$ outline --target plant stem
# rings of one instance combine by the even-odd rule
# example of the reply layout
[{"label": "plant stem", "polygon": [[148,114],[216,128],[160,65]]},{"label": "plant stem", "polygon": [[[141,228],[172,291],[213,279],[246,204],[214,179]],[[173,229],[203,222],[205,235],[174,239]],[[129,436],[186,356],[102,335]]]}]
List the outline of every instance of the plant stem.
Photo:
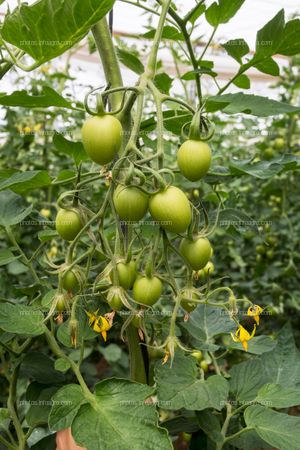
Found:
[{"label": "plant stem", "polygon": [[147,383],[147,379],[141,346],[139,341],[137,329],[133,326],[130,323],[126,329],[126,333],[128,342],[129,355],[130,363],[130,374],[133,381],[139,382],[145,384]]},{"label": "plant stem", "polygon": [[[92,31],[99,54],[102,62],[106,80],[109,85],[113,88],[115,87],[119,87],[123,85],[122,77],[117,57],[110,32],[107,22],[105,17],[92,27]],[[122,100],[122,92],[117,92],[112,95],[112,108],[117,110],[120,105]]]},{"label": "plant stem", "polygon": [[77,365],[72,359],[67,356],[59,346],[55,338],[48,328],[47,328],[45,332],[45,336],[51,349],[56,356],[64,359],[68,362],[76,377],[85,395],[88,400],[94,402],[94,398],[88,387],[85,382]]},{"label": "plant stem", "polygon": [[9,394],[7,404],[10,416],[11,416],[16,432],[18,440],[18,450],[25,450],[25,436],[20,422],[18,416],[17,411],[15,407],[16,395],[16,390],[17,382],[20,366],[18,365],[14,370],[10,383],[9,388]]}]

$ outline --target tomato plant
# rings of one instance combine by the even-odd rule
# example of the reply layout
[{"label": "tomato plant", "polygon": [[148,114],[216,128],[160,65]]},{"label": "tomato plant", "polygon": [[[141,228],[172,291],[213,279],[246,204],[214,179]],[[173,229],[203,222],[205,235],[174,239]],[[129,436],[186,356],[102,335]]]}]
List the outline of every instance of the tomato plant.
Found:
[{"label": "tomato plant", "polygon": [[[0,307],[0,450],[64,450],[75,445],[87,450],[232,449],[276,448],[283,450],[300,449],[299,388],[299,354],[295,341],[299,336],[299,179],[300,21],[297,16],[287,19],[282,9],[257,32],[255,46],[228,33],[232,17],[243,22],[239,11],[250,7],[261,20],[260,5],[250,6],[249,0],[177,1],[100,0],[87,3],[79,0],[41,0],[28,4],[20,1],[12,13],[2,1],[1,32],[0,79],[4,79],[0,97],[1,112],[0,135],[0,279],[2,289]],[[147,28],[135,38],[136,22],[128,37],[114,30],[113,14],[122,14],[122,7],[141,12]],[[273,82],[274,93],[268,98],[267,80]]]}]

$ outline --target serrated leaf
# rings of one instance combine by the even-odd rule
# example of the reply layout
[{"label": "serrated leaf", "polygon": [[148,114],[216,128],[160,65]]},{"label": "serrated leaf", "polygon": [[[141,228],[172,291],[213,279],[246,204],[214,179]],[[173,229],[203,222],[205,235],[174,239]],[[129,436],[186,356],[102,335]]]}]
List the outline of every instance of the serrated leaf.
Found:
[{"label": "serrated leaf", "polygon": [[18,194],[25,194],[33,190],[48,186],[51,184],[51,179],[49,175],[46,171],[36,171],[32,170],[32,171],[23,172],[14,174],[10,177],[0,182],[0,191],[7,189],[9,189]]},{"label": "serrated leaf", "polygon": [[250,50],[248,45],[245,41],[244,39],[240,38],[239,39],[235,39],[227,41],[226,43],[222,44],[222,47],[226,50],[227,54],[231,56],[233,58],[240,64],[242,64],[242,57],[249,53]]},{"label": "serrated leaf", "polygon": [[89,158],[85,151],[82,143],[81,142],[77,142],[71,141],[67,139],[61,134],[56,132],[53,137],[53,143],[56,149],[60,152],[69,156],[73,157],[76,164],[78,166],[80,162],[88,160]]},{"label": "serrated leaf", "polygon": [[196,362],[193,357],[185,355],[181,352],[176,352],[172,367],[168,364],[162,365],[160,360],[156,365],[155,370],[155,378],[157,386],[157,394],[160,408],[176,410],[183,408],[189,410],[200,411],[209,408],[214,408],[220,411],[224,406],[227,399],[229,387],[228,383],[222,376],[214,375],[205,380],[200,380],[198,377],[199,370]]},{"label": "serrated leaf", "polygon": [[9,190],[0,192],[0,225],[6,227],[11,225],[15,225],[19,223],[32,212],[32,205],[28,206],[28,207],[24,205],[24,201],[22,197]]},{"label": "serrated leaf", "polygon": [[80,406],[87,402],[85,398],[82,390],[80,386],[75,384],[69,384],[59,389],[53,397],[53,405],[50,412],[49,417],[49,426],[52,431],[57,431],[65,429],[70,427],[75,417],[79,410]]},{"label": "serrated leaf", "polygon": [[1,31],[3,39],[28,53],[39,65],[60,55],[80,41],[88,32],[94,24],[98,22],[113,6],[115,0],[91,0],[88,2],[82,2],[82,0],[53,0],[50,2],[47,0],[41,0],[29,6],[23,3],[10,14],[6,15]]},{"label": "serrated leaf", "polygon": [[255,401],[267,407],[280,409],[300,405],[300,389],[291,387],[285,387],[278,384],[265,384],[258,392]]},{"label": "serrated leaf", "polygon": [[72,434],[77,444],[90,450],[156,450],[160,448],[166,450],[172,450],[173,447],[169,438],[166,430],[157,426],[157,419],[158,419],[155,405],[150,403],[146,404],[145,400],[153,394],[153,388],[126,380],[116,379],[108,379],[96,384],[94,400],[93,404],[84,404],[79,410],[72,424]]},{"label": "serrated leaf", "polygon": [[235,114],[240,113],[249,114],[260,117],[272,116],[287,113],[295,113],[300,111],[300,107],[295,107],[286,103],[276,101],[265,97],[241,93],[237,93],[235,94],[228,94],[215,96],[207,98],[206,107],[207,112],[214,112],[220,110],[228,114]]},{"label": "serrated leaf", "polygon": [[259,405],[254,405],[247,408],[244,413],[245,422],[248,427],[253,427],[260,437],[271,445],[281,450],[298,450],[300,441],[300,417],[293,417],[286,414],[276,412]]},{"label": "serrated leaf", "polygon": [[227,312],[219,308],[215,308],[207,305],[199,305],[190,315],[189,321],[182,325],[195,340],[194,344],[196,348],[213,351],[219,348],[214,343],[214,338],[219,335],[224,333],[228,333],[235,330],[236,327],[234,322],[230,318]]},{"label": "serrated leaf", "polygon": [[69,370],[71,366],[70,367],[70,363],[63,358],[58,358],[55,362],[54,366],[56,371],[62,372],[63,373]]},{"label": "serrated leaf", "polygon": [[44,108],[51,107],[51,106],[70,109],[76,110],[77,108],[69,101],[65,99],[55,91],[51,88],[47,86],[42,86],[41,92],[37,95],[29,95],[26,90],[16,91],[9,95],[0,95],[0,105],[7,106],[18,106],[28,108],[36,108],[34,107]]},{"label": "serrated leaf", "polygon": [[220,211],[219,218],[219,223],[218,221],[220,227],[225,227],[232,226],[238,229],[251,229],[258,232],[258,226],[256,221],[248,215],[242,211],[235,209],[231,208],[227,208]]},{"label": "serrated leaf", "polygon": [[117,54],[119,59],[121,63],[134,72],[140,75],[144,72],[144,67],[141,61],[133,53],[126,50],[120,48],[116,48]]},{"label": "serrated leaf", "polygon": [[17,334],[32,336],[37,336],[43,334],[45,330],[45,326],[43,322],[44,317],[41,311],[37,310],[32,307],[20,305],[14,305],[6,303],[0,305],[0,327],[2,330]]},{"label": "serrated leaf", "polygon": [[206,10],[205,15],[208,22],[214,27],[215,27],[222,23],[227,23],[237,12],[243,4],[245,0],[218,0],[218,2],[215,2]]}]

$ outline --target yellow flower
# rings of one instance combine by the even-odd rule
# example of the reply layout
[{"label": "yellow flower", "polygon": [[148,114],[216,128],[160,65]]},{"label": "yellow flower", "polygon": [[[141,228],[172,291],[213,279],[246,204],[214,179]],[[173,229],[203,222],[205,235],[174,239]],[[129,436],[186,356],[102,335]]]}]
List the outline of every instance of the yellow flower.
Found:
[{"label": "yellow flower", "polygon": [[254,324],[253,329],[251,333],[246,330],[242,325],[239,326],[234,335],[231,333],[232,338],[234,341],[235,342],[241,342],[242,345],[245,351],[248,351],[248,341],[254,337],[256,330],[256,324]]},{"label": "yellow flower", "polygon": [[259,305],[253,305],[248,308],[247,312],[247,316],[243,317],[239,324],[239,325],[234,335],[231,332],[232,339],[236,342],[240,342],[242,345],[245,351],[248,351],[248,341],[254,337],[260,319],[259,317],[263,310]]},{"label": "yellow flower", "polygon": [[263,310],[259,305],[253,305],[249,307],[247,313],[248,316],[252,316],[257,324],[258,326],[259,324],[259,317]]},{"label": "yellow flower", "polygon": [[107,331],[109,331],[113,324],[113,318],[115,313],[114,312],[105,314],[104,316],[98,315],[99,308],[97,311],[93,313],[91,312],[85,311],[87,315],[89,318],[89,324],[93,329],[96,333],[100,333],[105,341],[107,340]]}]

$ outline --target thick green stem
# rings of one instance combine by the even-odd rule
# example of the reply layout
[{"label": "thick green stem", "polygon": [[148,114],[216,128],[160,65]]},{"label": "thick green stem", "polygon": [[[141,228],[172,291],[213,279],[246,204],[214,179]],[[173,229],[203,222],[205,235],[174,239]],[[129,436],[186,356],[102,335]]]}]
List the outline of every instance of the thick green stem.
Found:
[{"label": "thick green stem", "polygon": [[137,329],[131,325],[128,325],[127,329],[126,329],[128,345],[129,351],[130,364],[131,380],[138,382],[145,384],[147,383],[147,379],[143,357],[141,346],[139,340]]},{"label": "thick green stem", "polygon": [[[92,31],[99,54],[102,62],[106,80],[109,85],[113,88],[122,86],[123,84],[122,77],[117,57],[110,32],[107,22],[105,17],[94,26],[93,25]],[[112,95],[112,108],[117,110],[120,105],[122,100],[122,92],[117,92]]]}]

